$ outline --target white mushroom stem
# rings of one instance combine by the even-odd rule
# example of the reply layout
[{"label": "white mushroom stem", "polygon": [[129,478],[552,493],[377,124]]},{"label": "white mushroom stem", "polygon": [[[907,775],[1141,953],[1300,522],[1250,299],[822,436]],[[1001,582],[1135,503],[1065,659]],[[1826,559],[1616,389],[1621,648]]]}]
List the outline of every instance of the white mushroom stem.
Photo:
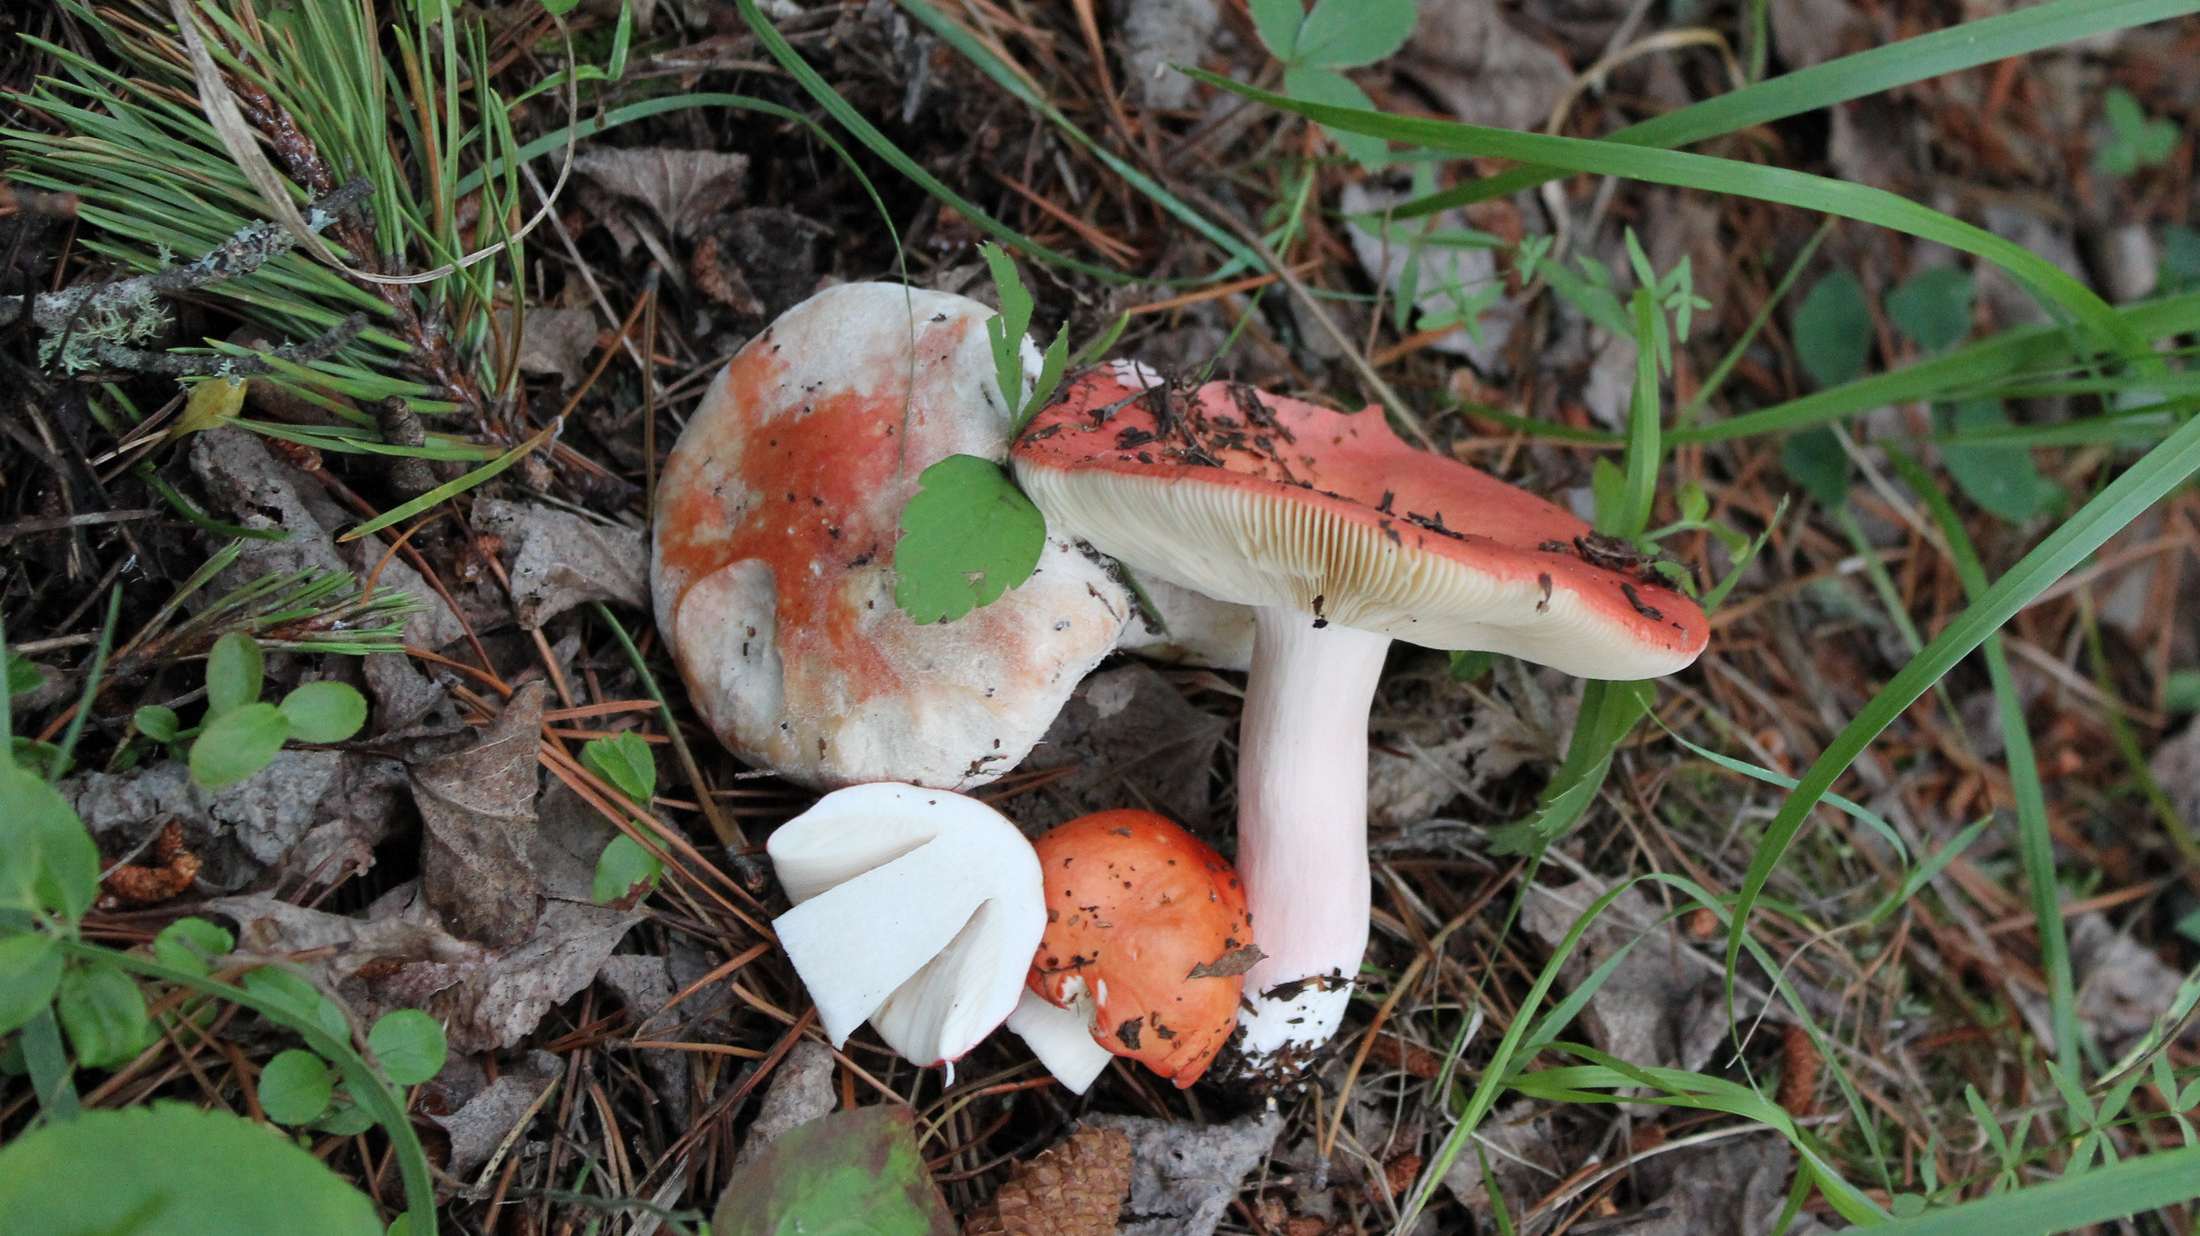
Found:
[{"label": "white mushroom stem", "polygon": [[1027,988],[1005,1024],[1007,1028],[1019,1035],[1053,1076],[1074,1093],[1083,1095],[1113,1057],[1093,1036],[1089,1003],[1079,1000],[1076,1007],[1058,1007]]},{"label": "white mushroom stem", "polygon": [[1255,1066],[1287,1047],[1314,1048],[1330,1040],[1341,1022],[1369,934],[1370,882],[1366,843],[1367,721],[1391,637],[1337,625],[1319,626],[1301,610],[1265,606],[1256,612],[1256,639],[1240,728],[1238,784],[1238,870],[1245,883],[1255,939],[1265,958],[1247,973],[1240,1049]]}]

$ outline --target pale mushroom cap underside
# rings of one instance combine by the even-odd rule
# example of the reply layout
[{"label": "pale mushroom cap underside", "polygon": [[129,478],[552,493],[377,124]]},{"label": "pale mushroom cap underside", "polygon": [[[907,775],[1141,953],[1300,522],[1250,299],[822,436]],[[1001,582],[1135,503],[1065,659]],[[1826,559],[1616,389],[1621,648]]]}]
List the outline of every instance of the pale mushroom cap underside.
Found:
[{"label": "pale mushroom cap underside", "polygon": [[1017,478],[1056,530],[1078,536],[1137,570],[1191,582],[1211,597],[1244,605],[1298,609],[1314,621],[1368,630],[1427,647],[1491,651],[1549,665],[1579,676],[1623,680],[1669,674],[1691,663],[1706,644],[1708,622],[1695,602],[1635,571],[1594,563],[1575,545],[1590,529],[1566,511],[1455,461],[1406,447],[1374,413],[1342,414],[1229,383],[1142,397],[1124,369],[1103,368],[1079,376],[1016,447]]},{"label": "pale mushroom cap underside", "polygon": [[[791,310],[745,347],[717,378],[666,462],[653,549],[653,589],[659,622],[701,713],[730,748],[803,783],[828,787],[886,778],[956,788],[985,783],[1014,766],[1045,730],[1075,685],[1112,646],[1129,611],[1127,596],[1105,571],[1062,539],[1051,539],[1033,576],[995,602],[951,623],[918,625],[895,606],[893,560],[900,513],[925,467],[953,453],[1004,459],[1008,426],[983,322],[993,311],[969,299],[886,284],[851,284],[828,289]],[[1027,370],[1038,362],[1026,341]]]}]

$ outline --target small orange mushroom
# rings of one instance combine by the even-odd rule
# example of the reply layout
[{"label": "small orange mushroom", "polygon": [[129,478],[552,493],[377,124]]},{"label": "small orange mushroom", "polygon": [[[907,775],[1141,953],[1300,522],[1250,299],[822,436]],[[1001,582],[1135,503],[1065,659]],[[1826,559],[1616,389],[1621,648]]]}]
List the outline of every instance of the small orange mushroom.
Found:
[{"label": "small orange mushroom", "polygon": [[1044,875],[1047,926],[1027,982],[1027,996],[1009,1021],[1060,1080],[1081,1093],[1113,1054],[1137,1060],[1183,1089],[1198,1080],[1234,1031],[1245,972],[1259,960],[1241,883],[1227,860],[1172,822],[1150,811],[1118,810],[1088,815],[1058,827],[1034,842]]}]

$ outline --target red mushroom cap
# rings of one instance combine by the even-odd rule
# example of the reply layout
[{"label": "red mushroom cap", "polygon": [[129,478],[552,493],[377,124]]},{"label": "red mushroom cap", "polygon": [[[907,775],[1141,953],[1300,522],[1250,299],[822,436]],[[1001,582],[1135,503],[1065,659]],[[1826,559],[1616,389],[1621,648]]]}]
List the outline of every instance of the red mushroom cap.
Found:
[{"label": "red mushroom cap", "polygon": [[1235,1028],[1244,974],[1258,958],[1241,885],[1226,859],[1170,821],[1150,811],[1114,810],[1085,816],[1055,828],[1035,842],[1046,886],[1047,924],[1028,982],[1029,989],[1059,1007],[1089,1006],[1093,1039],[1112,1053],[1137,1060],[1183,1089],[1198,1080]]},{"label": "red mushroom cap", "polygon": [[1085,371],[1026,430],[1012,451],[1020,481],[1055,526],[1138,568],[1190,583],[1219,599],[1257,606],[1298,608],[1322,623],[1365,629],[1429,647],[1497,651],[1588,677],[1628,680],[1671,673],[1691,662],[1707,644],[1708,623],[1700,607],[1564,509],[1453,459],[1407,446],[1374,409],[1351,415],[1224,381],[1186,391],[1148,381],[1138,366],[1118,363]]}]

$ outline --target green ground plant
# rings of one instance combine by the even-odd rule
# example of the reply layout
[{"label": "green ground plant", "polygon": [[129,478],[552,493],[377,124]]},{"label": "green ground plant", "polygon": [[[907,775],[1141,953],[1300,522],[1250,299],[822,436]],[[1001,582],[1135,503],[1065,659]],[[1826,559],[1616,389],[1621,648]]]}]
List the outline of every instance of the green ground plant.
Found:
[{"label": "green ground plant", "polygon": [[[361,1037],[345,1009],[292,969],[237,954],[231,932],[203,918],[181,918],[162,928],[145,953],[119,950],[83,938],[82,921],[99,892],[102,859],[98,847],[52,779],[22,766],[0,745],[0,820],[6,820],[6,845],[0,845],[0,1033],[16,1036],[1,1065],[29,1074],[45,1123],[0,1150],[0,1212],[27,1231],[139,1230],[148,1224],[172,1232],[258,1230],[269,1213],[314,1222],[327,1232],[381,1232],[370,1201],[307,1154],[253,1131],[243,1118],[165,1103],[123,1112],[82,1110],[75,1086],[78,1072],[123,1070],[162,1037],[201,1035],[217,1001],[249,1009],[306,1042],[275,1057],[261,1074],[258,1095],[271,1119],[330,1132],[360,1132],[378,1123],[395,1146],[416,1234],[436,1230],[425,1157],[410,1124],[401,1088],[434,1077],[444,1059],[443,1029],[424,1013],[405,1009],[385,1016]],[[240,635],[219,652],[209,676],[209,693],[235,709],[254,707],[261,685],[258,646]],[[53,1189],[50,1181],[95,1162],[119,1168],[101,1189]],[[99,687],[97,669],[85,683],[81,707],[88,707]],[[0,695],[0,736],[10,732],[9,698]],[[11,671],[9,697],[31,678]],[[175,998],[148,1002],[146,983]]]}]

